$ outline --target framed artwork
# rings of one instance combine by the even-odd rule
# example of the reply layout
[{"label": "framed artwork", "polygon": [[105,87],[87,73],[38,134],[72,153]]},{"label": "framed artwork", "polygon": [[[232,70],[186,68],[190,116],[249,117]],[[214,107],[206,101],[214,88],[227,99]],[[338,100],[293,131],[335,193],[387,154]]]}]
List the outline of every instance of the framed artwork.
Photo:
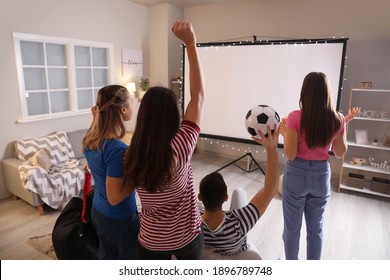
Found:
[{"label": "framed artwork", "polygon": [[361,88],[364,89],[372,89],[372,82],[361,82]]},{"label": "framed artwork", "polygon": [[356,129],[355,131],[356,135],[356,143],[359,144],[366,144],[370,143],[368,141],[368,134],[367,130],[360,130]]},{"label": "framed artwork", "polygon": [[122,49],[122,75],[127,78],[132,77],[142,77],[143,75],[143,67],[142,50],[126,49]]}]

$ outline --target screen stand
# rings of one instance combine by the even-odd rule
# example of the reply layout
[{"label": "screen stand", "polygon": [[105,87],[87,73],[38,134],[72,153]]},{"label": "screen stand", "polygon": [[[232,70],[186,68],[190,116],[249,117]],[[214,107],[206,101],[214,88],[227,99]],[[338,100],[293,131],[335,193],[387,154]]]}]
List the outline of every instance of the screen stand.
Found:
[{"label": "screen stand", "polygon": [[[259,170],[265,175],[265,173],[264,171],[256,160],[253,156],[249,148],[249,152],[229,163],[215,171],[217,172],[233,164],[242,170],[248,173],[250,173],[254,171]],[[246,157],[247,159],[246,169],[236,164],[236,162]],[[253,162],[258,166],[252,169],[252,166]]]}]

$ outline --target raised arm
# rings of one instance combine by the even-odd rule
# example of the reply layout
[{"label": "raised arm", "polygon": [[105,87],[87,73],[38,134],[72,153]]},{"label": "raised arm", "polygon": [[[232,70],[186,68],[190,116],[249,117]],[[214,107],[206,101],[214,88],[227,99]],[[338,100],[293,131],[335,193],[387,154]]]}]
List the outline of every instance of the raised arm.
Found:
[{"label": "raised arm", "polygon": [[[344,128],[334,140],[332,144],[332,149],[334,154],[336,158],[342,158],[346,152],[348,147],[346,136],[347,132],[345,126]],[[352,110],[350,109],[345,117],[345,125],[349,122],[360,113],[361,108],[359,107],[353,107]]]},{"label": "raised arm", "polygon": [[190,100],[185,111],[184,119],[191,121],[200,126],[201,114],[204,96],[204,81],[203,74],[197,50],[196,45],[196,36],[191,23],[183,21],[175,23],[172,28],[172,31],[178,39],[179,38],[186,45],[189,64],[190,88]]},{"label": "raised arm", "polygon": [[250,202],[256,206],[262,216],[276,192],[277,187],[279,183],[279,163],[277,147],[278,143],[278,138],[279,132],[275,124],[273,135],[271,132],[268,126],[268,135],[266,138],[259,129],[258,133],[262,137],[260,139],[253,137],[253,141],[254,140],[265,147],[267,152],[267,163],[266,170],[265,174],[264,187],[257,192]]},{"label": "raised arm", "polygon": [[360,113],[361,109],[361,107],[353,107],[351,111],[351,109],[348,110],[348,114],[345,117],[345,119],[346,123],[350,123],[348,122],[350,121]]}]

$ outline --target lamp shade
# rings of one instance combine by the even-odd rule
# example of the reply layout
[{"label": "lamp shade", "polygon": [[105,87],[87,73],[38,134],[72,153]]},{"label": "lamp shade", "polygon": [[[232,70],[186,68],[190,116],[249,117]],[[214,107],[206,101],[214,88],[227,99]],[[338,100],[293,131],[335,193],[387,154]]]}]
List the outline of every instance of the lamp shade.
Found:
[{"label": "lamp shade", "polygon": [[126,84],[126,87],[129,92],[130,93],[134,93],[136,90],[136,86],[134,82],[130,82]]}]

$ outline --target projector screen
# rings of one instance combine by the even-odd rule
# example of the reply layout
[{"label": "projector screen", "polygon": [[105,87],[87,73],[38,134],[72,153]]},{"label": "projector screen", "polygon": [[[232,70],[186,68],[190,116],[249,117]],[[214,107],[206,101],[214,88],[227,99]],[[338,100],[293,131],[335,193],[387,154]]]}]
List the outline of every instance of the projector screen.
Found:
[{"label": "projector screen", "polygon": [[[278,113],[281,118],[287,116],[290,112],[299,108],[300,91],[304,77],[310,72],[324,72],[330,80],[332,89],[334,106],[338,110],[342,86],[345,57],[347,39],[306,39],[299,40],[256,42],[237,42],[198,44],[198,50],[205,78],[205,100],[202,115],[201,126],[201,136],[212,138],[253,144],[254,142],[245,127],[245,116],[252,107],[263,104],[271,107]],[[185,109],[189,101],[189,68],[187,54],[184,46],[183,57],[183,104]],[[279,140],[281,144],[283,140],[281,136]]]}]

